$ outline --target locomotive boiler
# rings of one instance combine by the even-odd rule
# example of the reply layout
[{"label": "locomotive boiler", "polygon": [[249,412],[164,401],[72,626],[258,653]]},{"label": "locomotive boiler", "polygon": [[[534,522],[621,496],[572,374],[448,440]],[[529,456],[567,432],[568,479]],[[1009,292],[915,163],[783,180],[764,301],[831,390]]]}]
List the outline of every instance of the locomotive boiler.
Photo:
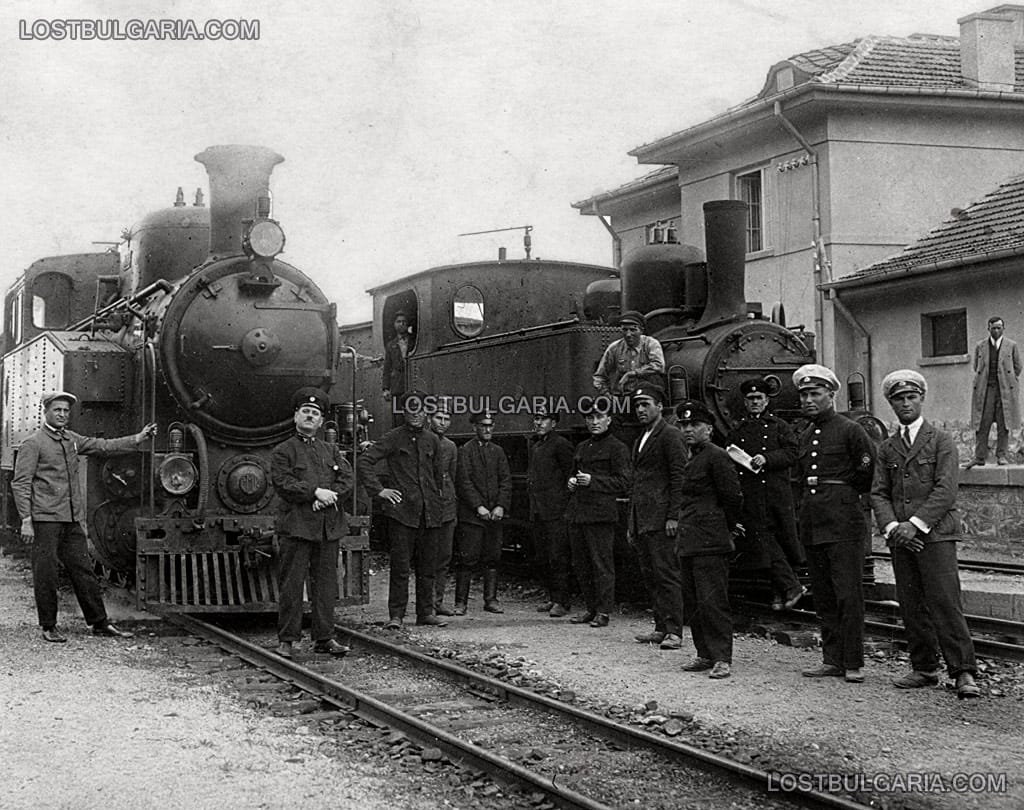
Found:
[{"label": "locomotive boiler", "polygon": [[[235,611],[274,609],[277,599],[274,492],[270,479],[270,449],[293,431],[291,396],[302,385],[329,390],[335,380],[338,340],[336,310],[308,274],[280,259],[286,236],[271,212],[270,173],[283,158],[267,148],[251,146],[213,146],[196,156],[209,175],[210,205],[186,206],[180,190],[174,207],[148,215],[124,236],[116,273],[90,273],[65,265],[46,274],[29,272],[9,297],[8,314],[17,310],[26,329],[8,336],[4,364],[4,477],[13,469],[13,448],[42,421],[38,395],[49,389],[69,389],[80,396],[74,426],[87,434],[115,436],[156,421],[160,432],[147,453],[119,456],[88,464],[89,537],[96,557],[110,570],[134,576],[139,606],[176,610]],[[339,591],[343,601],[367,601],[365,521],[355,520],[354,535],[342,544]]]}]

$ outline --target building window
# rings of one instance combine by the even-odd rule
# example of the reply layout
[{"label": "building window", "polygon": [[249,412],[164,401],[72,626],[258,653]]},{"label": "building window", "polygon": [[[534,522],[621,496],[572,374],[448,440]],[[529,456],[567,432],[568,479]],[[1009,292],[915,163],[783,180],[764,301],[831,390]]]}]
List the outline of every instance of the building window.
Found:
[{"label": "building window", "polygon": [[677,232],[677,220],[671,219],[669,220],[660,220],[647,226],[646,231],[646,244],[658,244],[667,243],[674,244],[678,243]]},{"label": "building window", "polygon": [[946,357],[968,354],[966,309],[958,309],[921,315],[922,338],[922,357]]},{"label": "building window", "polygon": [[746,234],[747,232],[747,253],[754,253],[763,250],[765,245],[764,232],[763,181],[761,170],[736,176],[736,188],[737,198],[746,203],[748,208]]}]

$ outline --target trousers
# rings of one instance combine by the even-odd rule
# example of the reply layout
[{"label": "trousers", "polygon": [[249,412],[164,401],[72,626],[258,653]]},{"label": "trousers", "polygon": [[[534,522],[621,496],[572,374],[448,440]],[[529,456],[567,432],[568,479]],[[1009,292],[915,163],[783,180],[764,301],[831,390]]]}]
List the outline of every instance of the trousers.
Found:
[{"label": "trousers", "polygon": [[[611,614],[614,609],[615,573],[613,549],[616,523],[593,523],[583,524],[573,523],[568,526],[572,552],[572,560],[587,611],[600,614]],[[559,603],[568,608],[568,601]]]},{"label": "trousers", "polygon": [[981,419],[976,436],[975,460],[983,462],[987,459],[989,448],[989,435],[992,424],[996,425],[997,440],[996,449],[997,457],[1005,456],[1009,442],[1009,431],[1006,426],[1002,404],[1002,397],[999,385],[987,385]]},{"label": "trousers", "polygon": [[63,565],[71,581],[72,587],[87,624],[94,626],[107,623],[107,615],[102,598],[102,593],[88,553],[85,533],[78,522],[33,522],[35,537],[32,549],[33,585],[39,623],[44,629],[56,626],[58,609],[58,562]]},{"label": "trousers", "polygon": [[437,563],[437,550],[442,527],[427,528],[422,518],[419,527],[409,527],[390,517],[388,523],[390,545],[390,569],[388,605],[390,618],[404,618],[407,607],[410,574],[415,566],[415,598],[417,619],[421,619],[434,614],[435,594],[435,579]]},{"label": "trousers", "polygon": [[670,537],[663,531],[639,533],[636,546],[640,570],[651,599],[655,622],[655,631],[668,634],[681,635],[683,620],[683,609],[680,564],[676,551],[676,538]]},{"label": "trousers", "polygon": [[339,540],[313,541],[301,538],[285,536],[280,538],[279,579],[278,637],[281,642],[295,642],[302,638],[301,627],[303,603],[303,586],[308,579],[312,621],[311,635],[314,641],[324,641],[334,637],[334,612],[337,590],[337,574],[339,547]]},{"label": "trousers", "polygon": [[720,661],[731,664],[733,648],[732,622],[728,596],[729,566],[729,554],[714,554],[697,556],[684,556],[679,558],[682,586],[682,597],[685,620],[689,624],[697,656],[713,661]]},{"label": "trousers", "polygon": [[864,665],[864,604],[862,583],[864,554],[863,545],[859,540],[807,546],[807,559],[815,608],[820,623],[824,664],[848,670],[859,669]]},{"label": "trousers", "polygon": [[533,536],[535,547],[534,561],[538,571],[544,571],[546,576],[550,601],[568,608],[570,604],[569,587],[569,577],[571,561],[570,543],[566,522],[562,517],[552,520],[536,520],[533,524]]}]

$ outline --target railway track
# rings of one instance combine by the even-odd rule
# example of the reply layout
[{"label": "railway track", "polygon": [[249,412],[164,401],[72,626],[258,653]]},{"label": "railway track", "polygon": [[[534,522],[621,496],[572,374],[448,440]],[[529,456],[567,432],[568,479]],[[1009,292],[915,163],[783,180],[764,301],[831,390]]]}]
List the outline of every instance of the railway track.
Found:
[{"label": "railway track", "polygon": [[[700,805],[761,808],[837,808],[859,810],[869,806],[846,797],[808,790],[780,792],[776,775],[732,759],[588,712],[558,700],[348,628],[339,627],[355,649],[343,660],[319,656],[287,662],[262,645],[188,615],[170,614],[164,618],[249,664],[306,693],[325,710],[351,713],[374,725],[394,729],[425,748],[439,749],[451,762],[486,774],[496,782],[524,792],[513,804],[528,799],[530,805],[598,809],[622,806],[675,807],[686,798],[700,797]],[[544,751],[558,751],[558,757],[543,756]]]},{"label": "railway track", "polygon": [[[1024,576],[1024,563],[1018,563],[1006,561],[978,560],[959,559],[958,564],[959,570],[985,572],[1011,576]],[[871,557],[891,563],[892,556],[890,551],[872,551]]]}]

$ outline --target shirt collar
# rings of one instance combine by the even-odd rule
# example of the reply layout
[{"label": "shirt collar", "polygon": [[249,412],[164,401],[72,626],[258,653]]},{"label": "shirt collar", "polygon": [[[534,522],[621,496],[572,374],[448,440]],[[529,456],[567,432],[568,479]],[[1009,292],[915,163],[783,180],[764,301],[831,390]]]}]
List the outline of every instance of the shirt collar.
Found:
[{"label": "shirt collar", "polygon": [[61,439],[66,438],[66,428],[59,428],[55,427],[44,421],[44,427],[52,434],[54,438]]},{"label": "shirt collar", "polygon": [[923,424],[924,420],[924,416],[919,416],[916,420],[908,425],[900,425],[899,429],[901,433],[904,428],[909,428],[910,440],[912,445],[919,431]]},{"label": "shirt collar", "polygon": [[991,337],[989,339],[990,345],[994,345],[994,346],[998,351],[1001,347],[1001,343],[1003,338],[1001,335],[1000,338],[994,341]]}]

